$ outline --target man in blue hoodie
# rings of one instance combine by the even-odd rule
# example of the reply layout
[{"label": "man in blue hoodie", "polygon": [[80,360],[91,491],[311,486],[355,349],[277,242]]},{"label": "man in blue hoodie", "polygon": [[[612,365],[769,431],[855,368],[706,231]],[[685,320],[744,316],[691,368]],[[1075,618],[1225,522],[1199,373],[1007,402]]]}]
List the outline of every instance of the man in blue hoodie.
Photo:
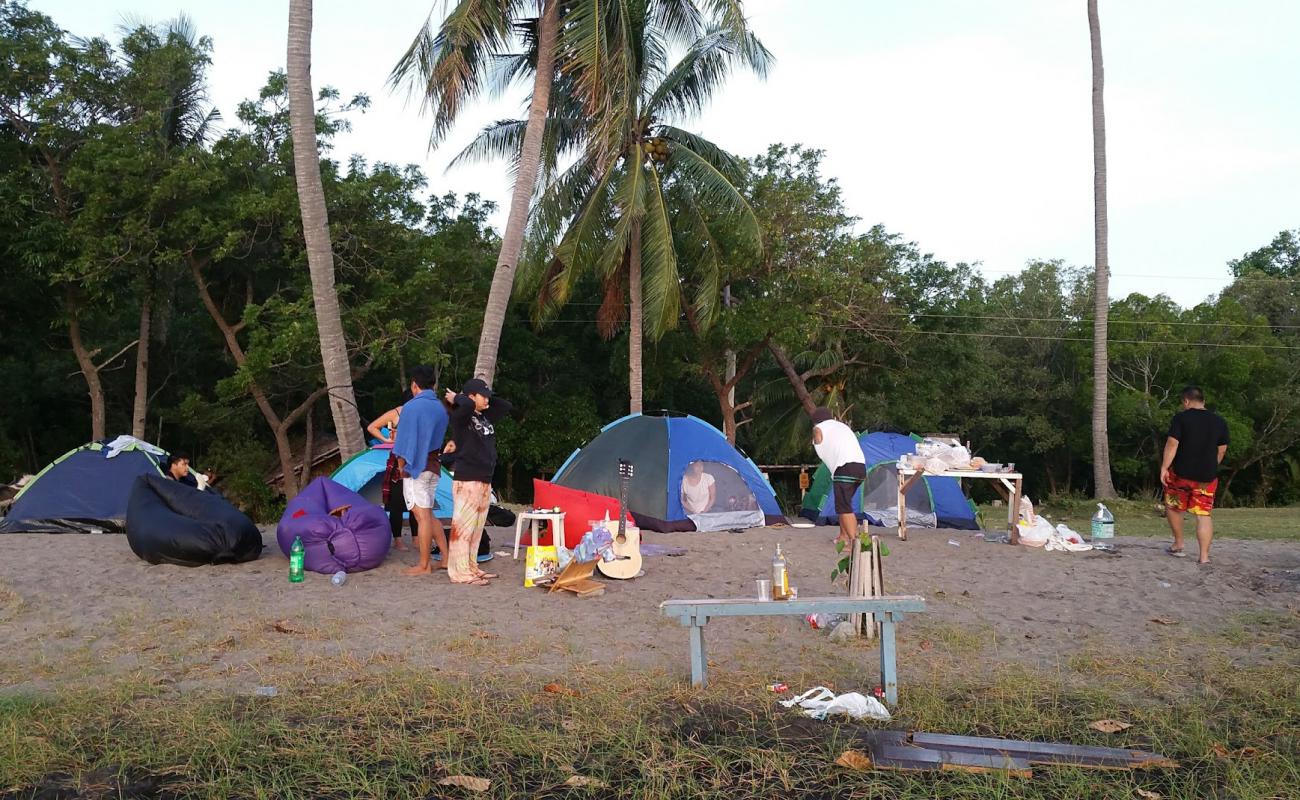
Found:
[{"label": "man in blue hoodie", "polygon": [[431,558],[431,548],[436,541],[441,553],[449,552],[442,524],[432,513],[441,470],[440,457],[448,423],[448,414],[435,392],[436,379],[433,367],[419,364],[410,370],[412,399],[403,406],[393,448],[403,480],[403,493],[406,507],[416,521],[418,533],[416,545],[419,560],[416,566],[403,570],[405,575],[427,575],[446,566],[445,558],[435,567]]}]

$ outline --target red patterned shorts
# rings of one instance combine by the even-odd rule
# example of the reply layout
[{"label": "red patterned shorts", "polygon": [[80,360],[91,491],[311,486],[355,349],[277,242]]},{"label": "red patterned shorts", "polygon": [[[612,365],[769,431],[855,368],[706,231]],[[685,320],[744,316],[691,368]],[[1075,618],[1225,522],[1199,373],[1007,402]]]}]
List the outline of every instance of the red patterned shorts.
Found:
[{"label": "red patterned shorts", "polygon": [[1165,487],[1165,504],[1168,509],[1179,511],[1185,511],[1198,516],[1208,516],[1213,509],[1218,479],[1208,482],[1199,482],[1179,477],[1170,470],[1169,480]]}]

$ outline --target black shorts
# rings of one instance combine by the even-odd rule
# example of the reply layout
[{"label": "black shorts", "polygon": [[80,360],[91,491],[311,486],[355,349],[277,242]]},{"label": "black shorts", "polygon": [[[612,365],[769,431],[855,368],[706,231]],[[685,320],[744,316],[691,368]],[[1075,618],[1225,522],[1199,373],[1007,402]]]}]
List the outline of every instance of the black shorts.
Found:
[{"label": "black shorts", "polygon": [[864,463],[849,463],[841,466],[834,471],[832,478],[835,510],[836,514],[854,513],[853,500],[866,477],[866,467]]}]

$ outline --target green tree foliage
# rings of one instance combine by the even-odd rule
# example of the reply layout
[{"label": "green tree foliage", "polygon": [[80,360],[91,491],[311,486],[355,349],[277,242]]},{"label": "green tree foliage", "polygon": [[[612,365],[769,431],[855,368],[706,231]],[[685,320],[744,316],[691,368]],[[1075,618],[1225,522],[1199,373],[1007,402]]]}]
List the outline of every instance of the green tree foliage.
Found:
[{"label": "green tree foliage", "polygon": [[[552,182],[573,179],[570,208],[585,211],[584,198],[611,199],[591,208],[601,236],[566,241],[573,214],[554,216],[553,241],[571,260],[564,304],[535,325],[536,293],[507,305],[494,387],[519,409],[501,428],[497,490],[510,500],[530,500],[532,478],[550,476],[573,450],[626,410],[630,336],[626,328],[609,340],[593,334],[613,285],[618,306],[628,286],[608,278],[625,267],[615,189],[639,174],[641,200],[661,194],[667,222],[654,258],[672,259],[675,272],[646,299],[659,338],[644,348],[644,383],[655,406],[698,415],[726,430],[760,464],[810,462],[807,405],[828,404],[857,429],[955,433],[991,460],[1017,462],[1031,495],[1091,493],[1092,273],[1057,261],[1041,261],[990,283],[972,265],[944,263],[896,233],[854,219],[816,149],[779,145],[741,164],[707,148],[706,140],[642,115],[621,117],[638,131],[603,172],[565,173],[588,157],[585,129],[553,103],[542,166]],[[220,473],[227,493],[263,518],[312,473],[301,464],[330,451],[330,427],[294,182],[283,74],[275,73],[217,136],[203,94],[209,43],[180,24],[125,31],[118,42],[74,39],[22,3],[0,2],[0,205],[0,251],[6,275],[0,303],[0,478],[33,471],[89,436],[96,413],[107,436],[130,430],[137,393],[130,357],[146,303],[152,304],[146,437]],[[1221,482],[1225,503],[1300,502],[1300,231],[1293,230],[1230,263],[1234,282],[1199,305],[1185,309],[1163,296],[1129,295],[1110,304],[1109,441],[1115,482],[1129,496],[1154,496],[1160,448],[1183,386],[1198,383],[1233,435]],[[325,89],[317,100],[317,129],[343,325],[361,414],[367,421],[403,401],[409,366],[434,363],[446,387],[473,376],[483,316],[501,242],[489,226],[490,204],[433,192],[415,167],[332,157],[329,145],[366,100]],[[709,184],[681,165],[693,155],[704,165],[725,165],[736,203],[703,203]],[[519,147],[523,124],[496,126],[478,144],[506,156]],[[650,95],[675,79],[662,73],[645,84]],[[752,229],[736,222],[739,202],[752,214]],[[736,377],[728,388],[727,352],[736,353]],[[560,207],[543,195],[539,216]],[[556,253],[541,248],[543,275]]]}]

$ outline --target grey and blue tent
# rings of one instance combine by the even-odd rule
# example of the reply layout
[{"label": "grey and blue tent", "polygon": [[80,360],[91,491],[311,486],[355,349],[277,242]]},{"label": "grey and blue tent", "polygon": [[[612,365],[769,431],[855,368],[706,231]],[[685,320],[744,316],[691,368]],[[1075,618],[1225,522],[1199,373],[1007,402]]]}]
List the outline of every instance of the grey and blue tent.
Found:
[{"label": "grey and blue tent", "polygon": [[[633,464],[633,476],[628,484],[627,505],[641,527],[656,530],[714,530],[753,527],[785,521],[773,490],[756,465],[729,442],[719,429],[694,416],[666,412],[631,414],[606,425],[598,436],[572,454],[555,475],[553,484],[615,498],[619,497],[619,460],[625,460]],[[689,515],[682,504],[682,484],[689,468],[698,461],[712,480],[716,501],[705,512]]]},{"label": "grey and blue tent", "polygon": [[0,533],[53,533],[124,532],[129,498],[136,480],[141,475],[161,475],[166,453],[144,441],[111,448],[109,440],[92,442],[71,450],[49,464],[19,492],[5,517],[0,520]]}]

